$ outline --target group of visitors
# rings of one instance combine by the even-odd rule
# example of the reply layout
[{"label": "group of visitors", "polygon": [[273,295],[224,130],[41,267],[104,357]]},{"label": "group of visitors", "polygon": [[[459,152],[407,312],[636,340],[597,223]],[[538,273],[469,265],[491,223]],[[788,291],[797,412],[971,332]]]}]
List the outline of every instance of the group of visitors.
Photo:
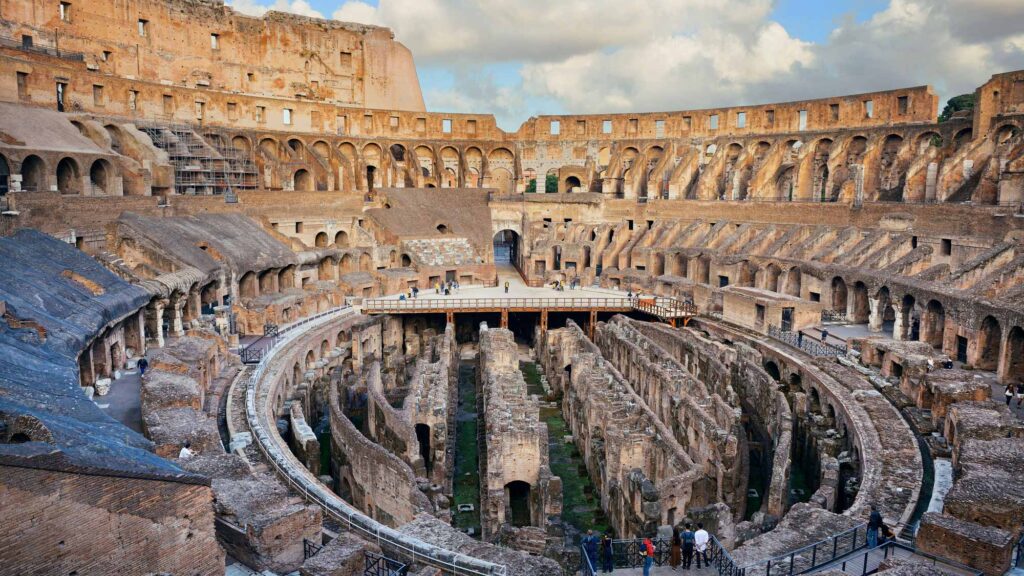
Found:
[{"label": "group of visitors", "polygon": [[435,294],[442,294],[446,296],[450,295],[454,292],[458,291],[460,287],[458,281],[454,280],[449,280],[445,282],[439,282],[435,283]]},{"label": "group of visitors", "polygon": [[[552,289],[559,291],[565,291],[566,286],[566,282],[562,280],[554,280],[551,284]],[[575,277],[569,280],[568,285],[570,290],[575,290],[579,285],[579,279]],[[506,293],[507,291],[507,285],[506,287]]]},{"label": "group of visitors", "polygon": [[[697,528],[694,532],[690,523],[686,523],[681,532],[678,527],[674,527],[671,539],[670,565],[673,570],[681,569],[690,570],[693,562],[696,557],[697,569],[710,566],[710,534],[704,528],[702,523],[697,523]],[[600,539],[589,529],[582,541],[583,548],[592,567],[596,570],[600,562],[602,573],[611,573],[614,567],[613,541],[610,534],[606,533]],[[640,553],[643,558],[643,575],[648,576],[655,561],[656,549],[655,542],[649,537],[644,537],[641,542]]]},{"label": "group of visitors", "polygon": [[1016,396],[1016,405],[1019,409],[1024,401],[1024,380],[1020,380],[1015,384],[1011,382],[1007,384],[1004,393],[1006,405],[1009,407],[1012,399]]}]

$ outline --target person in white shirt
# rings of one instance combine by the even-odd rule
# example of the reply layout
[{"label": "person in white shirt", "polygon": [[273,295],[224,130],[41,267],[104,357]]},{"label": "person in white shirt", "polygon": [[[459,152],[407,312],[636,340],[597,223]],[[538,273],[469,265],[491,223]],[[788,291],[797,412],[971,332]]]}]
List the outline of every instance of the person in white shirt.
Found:
[{"label": "person in white shirt", "polygon": [[710,537],[709,533],[705,530],[702,523],[698,523],[698,529],[694,534],[695,553],[698,571],[701,567],[701,560],[703,560],[706,567],[710,566],[709,558],[707,553]]},{"label": "person in white shirt", "polygon": [[179,453],[179,459],[186,459],[191,458],[195,454],[190,448],[190,442],[187,440]]}]

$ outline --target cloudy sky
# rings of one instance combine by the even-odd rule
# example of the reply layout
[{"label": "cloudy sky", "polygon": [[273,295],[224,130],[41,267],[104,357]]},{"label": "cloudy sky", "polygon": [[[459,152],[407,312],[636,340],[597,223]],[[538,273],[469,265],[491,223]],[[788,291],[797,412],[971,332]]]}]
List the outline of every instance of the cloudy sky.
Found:
[{"label": "cloudy sky", "polygon": [[512,131],[530,116],[541,114],[672,110],[774,102],[932,84],[943,99],[973,90],[993,73],[1024,68],[1024,0],[226,0],[229,5],[253,15],[269,9],[388,26],[414,54],[428,111],[494,113],[501,128]]}]

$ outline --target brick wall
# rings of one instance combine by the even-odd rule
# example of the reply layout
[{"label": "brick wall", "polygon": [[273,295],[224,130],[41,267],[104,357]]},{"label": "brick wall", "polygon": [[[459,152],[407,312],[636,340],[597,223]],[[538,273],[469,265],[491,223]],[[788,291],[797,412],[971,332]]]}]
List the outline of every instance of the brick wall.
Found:
[{"label": "brick wall", "polygon": [[68,473],[5,466],[0,468],[0,546],[0,576],[37,574],[128,575],[163,572],[182,576],[224,574],[224,554],[215,540],[212,494],[209,486],[160,481]]}]

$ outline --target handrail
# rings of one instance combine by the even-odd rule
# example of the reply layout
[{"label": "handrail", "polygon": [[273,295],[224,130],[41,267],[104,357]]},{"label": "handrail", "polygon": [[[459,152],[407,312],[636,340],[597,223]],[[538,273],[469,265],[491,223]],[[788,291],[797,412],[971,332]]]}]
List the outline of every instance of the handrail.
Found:
[{"label": "handrail", "polygon": [[[800,574],[832,562],[839,558],[849,555],[867,546],[867,523],[863,523],[856,526],[813,543],[791,551],[770,558],[749,563],[740,569],[743,576],[772,576],[772,566],[788,566],[788,574]],[[852,535],[849,549],[844,551],[840,546],[840,541],[848,535]],[[810,559],[808,564],[798,566],[798,561],[808,561],[804,555],[810,550]],[[858,534],[863,530],[863,542],[858,545]],[[819,560],[818,547],[823,547],[824,551]]]},{"label": "handrail", "polygon": [[[261,385],[270,361],[285,347],[308,330],[297,330],[303,327],[312,328],[336,319],[343,312],[353,310],[348,305],[311,316],[281,328],[247,382],[246,397],[246,415],[256,446],[283,480],[306,500],[320,505],[326,515],[345,525],[354,532],[411,559],[410,563],[421,562],[457,574],[469,576],[506,576],[506,566],[462,555],[402,534],[395,529],[382,525],[351,506],[313,478],[309,472],[282,443],[278,444],[269,430],[277,434],[276,428],[263,420],[269,415],[257,408],[257,390]],[[304,476],[311,480],[309,487],[298,480]],[[278,451],[273,450],[271,445],[277,445]]]},{"label": "handrail", "polygon": [[858,574],[847,570],[856,570],[856,562],[861,562],[861,571],[858,576],[866,576],[874,572],[878,567],[869,564],[870,554],[881,551],[883,560],[895,555],[894,549],[902,549],[914,555],[931,561],[932,565],[941,564],[966,572],[972,576],[982,576],[984,572],[956,561],[920,551],[914,547],[897,541],[890,540],[874,548],[864,550],[862,554],[843,561],[841,565],[841,571],[850,574]]},{"label": "handrail", "polygon": [[456,311],[470,309],[535,309],[539,308],[560,309],[616,309],[629,310],[634,309],[667,318],[696,315],[697,311],[696,306],[691,303],[664,296],[652,297],[622,297],[598,296],[596,297],[566,298],[551,297],[529,298],[416,298],[401,300],[390,298],[363,299],[362,310],[380,313],[391,311]]}]

